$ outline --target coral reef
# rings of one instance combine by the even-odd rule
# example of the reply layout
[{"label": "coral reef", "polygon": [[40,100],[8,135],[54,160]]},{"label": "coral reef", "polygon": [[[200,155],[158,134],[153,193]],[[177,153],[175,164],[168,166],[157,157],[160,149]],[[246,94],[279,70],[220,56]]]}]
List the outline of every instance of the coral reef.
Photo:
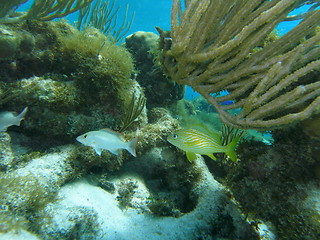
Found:
[{"label": "coral reef", "polygon": [[[106,236],[112,239],[137,239],[147,235],[149,239],[192,239],[203,238],[210,235],[212,230],[212,225],[217,227],[227,223],[231,228],[218,229],[214,230],[214,237],[223,237],[226,239],[234,239],[233,237],[245,239],[257,239],[258,235],[245,220],[245,216],[241,215],[235,204],[231,202],[226,196],[222,186],[216,182],[206,168],[202,160],[200,158],[196,166],[190,167],[198,169],[201,176],[198,180],[189,190],[195,201],[195,205],[187,212],[181,215],[174,217],[158,218],[151,217],[148,208],[145,208],[149,198],[151,185],[143,183],[135,171],[142,171],[131,167],[135,166],[141,169],[137,162],[129,165],[118,174],[110,178],[110,181],[114,183],[116,190],[114,194],[109,193],[98,187],[91,185],[85,181],[79,181],[63,186],[59,194],[59,200],[49,205],[42,211],[39,214],[44,221],[40,220],[40,236],[47,238],[58,239],[66,239],[70,236],[74,237],[79,236],[91,238],[102,239]],[[131,208],[127,208],[124,212],[119,208],[117,199],[123,194],[123,181],[127,184],[133,183],[135,187],[124,188],[129,191],[131,200],[130,204]],[[149,164],[146,160],[150,158],[146,157],[142,164]],[[168,160],[166,161],[175,161],[175,159]]]},{"label": "coral reef", "polygon": [[145,90],[147,101],[148,106],[152,107],[157,106],[162,107],[167,106],[183,98],[185,86],[176,83],[170,80],[164,73],[160,65],[159,58],[160,53],[158,49],[159,36],[151,32],[144,32],[140,31],[126,37],[126,47],[132,54],[135,61],[138,73],[136,79]]},{"label": "coral reef", "polygon": [[151,148],[155,147],[160,146],[166,145],[166,137],[172,132],[176,130],[180,126],[177,120],[171,117],[170,113],[167,109],[163,108],[157,108],[157,107],[150,110],[148,114],[149,123],[140,128],[134,133],[128,134],[128,136],[134,136],[138,137],[139,141],[137,145],[138,150],[138,154],[144,153]]},{"label": "coral reef", "polygon": [[275,233],[278,239],[317,239],[319,236],[319,225],[320,213],[316,204],[306,203],[310,199],[318,195],[314,194],[318,191],[320,153],[319,142],[306,136],[301,128],[290,128],[285,131],[276,131],[274,134],[275,141],[272,146],[251,142],[245,142],[240,145],[239,149],[241,161],[235,166],[228,168],[226,179],[235,197],[239,202],[244,210],[249,216],[253,216],[267,222],[272,222],[276,230]]},{"label": "coral reef", "polygon": [[[0,87],[0,111],[15,111],[28,107],[26,118],[19,127],[15,126],[0,134],[0,239],[7,239],[175,239],[193,240],[198,239],[252,240],[267,239],[319,239],[320,204],[319,197],[320,159],[318,115],[303,122],[295,128],[266,132],[248,131],[237,149],[238,161],[232,162],[219,153],[216,161],[198,155],[193,163],[187,160],[184,153],[167,142],[167,137],[182,127],[196,126],[211,129],[220,134],[223,125],[219,119],[219,113],[202,96],[192,101],[182,100],[185,87],[171,81],[163,73],[159,61],[163,62],[175,81],[191,81],[196,76],[200,77],[198,88],[220,85],[219,79],[230,76],[229,83],[211,91],[207,98],[219,98],[223,110],[232,109],[241,97],[253,97],[263,84],[255,82],[237,96],[233,80],[240,76],[239,86],[249,82],[254,73],[260,81],[264,75],[268,79],[272,78],[271,70],[280,73],[275,60],[283,60],[283,66],[294,67],[283,75],[298,76],[300,70],[305,73],[315,66],[302,67],[308,62],[314,63],[311,55],[318,53],[319,47],[305,48],[306,62],[296,57],[297,65],[290,65],[289,57],[297,50],[298,55],[301,47],[300,42],[284,51],[282,56],[275,55],[273,60],[253,67],[266,67],[248,75],[246,69],[242,73],[240,67],[264,54],[267,49],[283,40],[268,30],[277,20],[273,19],[266,23],[269,27],[258,42],[254,36],[265,26],[249,34],[246,53],[241,55],[233,43],[244,38],[243,31],[237,32],[231,13],[254,1],[234,1],[235,7],[221,12],[219,32],[213,32],[207,40],[201,35],[194,36],[181,45],[179,40],[187,38],[189,32],[198,31],[192,22],[184,29],[185,20],[198,16],[205,19],[211,14],[196,15],[201,7],[214,12],[219,10],[212,7],[212,3],[227,4],[221,0],[185,1],[186,12],[176,9],[179,1],[175,0],[173,12],[180,21],[178,25],[173,22],[173,32],[161,32],[163,53],[157,49],[159,38],[154,33],[138,32],[126,38],[126,47],[118,46],[96,29],[90,28],[80,31],[63,21],[58,22],[26,21],[15,24],[0,25]],[[136,158],[125,150],[115,155],[104,149],[100,157],[93,148],[76,143],[75,138],[83,133],[107,127],[122,133],[125,142],[137,137]],[[320,79],[317,70],[300,78],[289,90],[304,90]],[[263,1],[267,9],[284,14],[292,9],[291,0]],[[251,21],[262,23],[260,4],[252,13],[251,20],[246,18],[240,24],[247,24],[250,31]],[[319,36],[309,28],[310,33],[302,42],[308,44]],[[229,27],[234,30],[231,38],[220,39],[220,32],[228,31]],[[225,70],[215,74],[208,69],[216,63]],[[206,49],[209,55],[218,51],[218,56],[202,62]],[[240,108],[228,112],[233,116],[242,117]],[[314,8],[306,14],[310,16],[301,22],[312,22]],[[277,2],[289,4],[287,10],[281,12]],[[221,44],[211,39],[222,40],[222,48],[212,48],[210,44]],[[232,65],[232,59],[238,57],[238,52],[242,57],[236,65]],[[248,127],[249,122],[241,118],[240,125]],[[206,76],[213,77],[208,84],[204,80]],[[204,42],[205,50],[195,47]],[[252,127],[265,128],[264,122]],[[219,93],[225,87],[232,91]],[[185,43],[196,48],[183,48]],[[223,67],[231,63],[233,70]],[[270,121],[278,113],[263,120]],[[4,18],[0,9],[0,22]],[[205,25],[205,30],[209,30],[210,26]],[[193,57],[199,59],[193,63]],[[180,78],[185,72],[187,76]]]},{"label": "coral reef", "polygon": [[304,133],[311,137],[312,138],[314,138],[318,140],[320,139],[320,115],[317,115],[310,119],[308,119],[302,122],[302,126]]},{"label": "coral reef", "polygon": [[1,173],[0,183],[1,181],[1,205],[6,207],[6,209],[16,213],[25,213],[29,211],[34,211],[40,209],[49,201],[62,184],[68,180],[73,171],[68,161],[68,157],[70,154],[71,149],[67,149],[63,152],[50,154],[37,158],[35,158],[24,167],[22,167],[8,173]]},{"label": "coral reef", "polygon": [[24,238],[29,233],[25,230],[34,230],[34,225],[30,222],[34,222],[36,217],[34,214],[42,209],[51,202],[54,201],[56,193],[62,184],[68,181],[75,172],[68,159],[73,149],[69,146],[59,150],[55,153],[48,154],[40,157],[33,157],[24,167],[23,165],[18,168],[7,173],[3,172],[0,173],[1,192],[0,197],[1,214],[0,225],[1,234],[5,234],[0,238],[5,240],[7,236],[10,239],[19,239],[19,234],[23,234],[20,239]]},{"label": "coral reef", "polygon": [[138,188],[138,184],[130,179],[128,179],[120,182],[118,188],[118,193],[117,200],[119,203],[120,208],[124,209],[131,206],[131,203],[133,198],[135,194],[135,188],[136,190]]},{"label": "coral reef", "polygon": [[29,33],[25,31],[21,32],[20,30],[19,32],[15,31],[9,30],[9,27],[5,27],[3,24],[0,28],[0,59],[2,60],[13,59],[19,57],[21,57],[21,55],[30,53],[33,49],[35,44],[35,40],[33,36]]},{"label": "coral reef", "polygon": [[68,207],[55,204],[49,204],[45,209],[45,211],[40,212],[41,222],[39,232],[42,239],[56,239],[54,240],[63,239],[95,239],[98,234],[98,224],[97,220],[98,216],[97,212],[90,207],[84,206],[74,206]]},{"label": "coral reef", "polygon": [[9,134],[4,132],[1,132],[0,135],[0,170],[3,171],[4,171],[12,167],[12,164],[14,160],[14,155],[11,146],[11,138]]},{"label": "coral reef", "polygon": [[[233,198],[237,201],[253,226],[259,223],[259,219],[271,226],[275,235],[273,239],[317,239],[319,234],[319,211],[317,198],[319,194],[319,159],[320,153],[318,133],[318,119],[315,115],[313,119],[306,120],[295,127],[269,132],[260,132],[253,130],[248,130],[237,150],[239,161],[232,164],[221,155],[217,155],[217,162],[206,157],[206,163],[215,179],[229,187]],[[184,127],[199,125],[207,125],[216,130],[220,131],[221,124],[218,114],[200,98],[191,101],[183,100],[178,103],[176,108],[172,108],[175,116],[179,119],[179,123]]]},{"label": "coral reef", "polygon": [[[7,25],[3,30],[17,32],[17,35],[30,36],[34,39],[34,49],[28,52],[19,48],[11,57],[0,60],[1,69],[0,78],[3,82],[2,91],[0,96],[2,108],[12,110],[26,106],[30,108],[22,131],[34,135],[50,137],[52,142],[71,142],[76,136],[88,131],[106,127],[115,129],[120,128],[124,113],[129,111],[132,98],[135,94],[143,96],[143,92],[140,86],[130,78],[133,71],[133,61],[128,51],[124,48],[116,45],[96,29],[90,28],[80,32],[65,22],[37,22],[33,21],[14,25]],[[147,121],[146,111],[141,111],[139,116],[133,127],[137,127]],[[20,39],[20,46],[27,46],[27,43],[22,44]]]},{"label": "coral reef", "polygon": [[[177,238],[190,240],[214,236],[229,239],[236,237],[250,240],[258,239],[258,234],[246,219],[236,204],[228,197],[227,190],[214,179],[201,158],[192,164],[187,161],[183,153],[168,144],[165,140],[168,134],[174,131],[178,126],[178,122],[170,116],[168,110],[160,108],[155,108],[150,111],[149,116],[150,123],[139,129],[138,157],[133,159],[128,153],[123,152],[118,158],[106,151],[99,157],[94,151],[83,146],[75,145],[53,148],[51,153],[43,154],[39,156],[30,154],[9,168],[9,173],[1,173],[1,201],[0,236],[4,238],[57,239],[84,238],[104,239],[106,235],[114,239],[120,238],[124,239],[141,238],[147,234],[149,239]],[[124,136],[129,139],[133,133],[129,133]],[[133,227],[132,222],[138,223]]]}]

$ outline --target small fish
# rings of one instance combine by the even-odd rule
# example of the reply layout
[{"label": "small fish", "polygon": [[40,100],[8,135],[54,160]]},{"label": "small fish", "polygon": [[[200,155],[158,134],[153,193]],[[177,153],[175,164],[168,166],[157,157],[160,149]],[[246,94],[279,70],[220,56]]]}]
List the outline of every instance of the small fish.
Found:
[{"label": "small fish", "polygon": [[235,151],[237,145],[240,137],[235,137],[232,142],[225,146],[221,145],[220,141],[215,134],[210,135],[201,131],[194,129],[182,129],[168,136],[167,140],[168,142],[186,152],[187,157],[189,161],[193,161],[196,157],[196,154],[206,155],[215,160],[216,159],[213,153],[218,153],[223,152],[227,154],[231,159],[234,163],[237,159]]},{"label": "small fish", "polygon": [[88,132],[76,138],[77,141],[87,146],[93,147],[96,153],[100,156],[103,149],[108,151],[116,155],[118,155],[120,150],[122,149],[126,149],[129,153],[135,157],[136,157],[135,146],[136,148],[137,139],[135,138],[128,142],[125,142],[125,141],[120,133],[115,132],[109,129],[100,129],[102,130]]},{"label": "small fish", "polygon": [[28,107],[25,107],[20,114],[18,114],[15,112],[1,112],[0,115],[0,132],[3,132],[7,130],[7,128],[13,125],[18,126],[20,126],[21,121],[23,120],[28,110]]}]

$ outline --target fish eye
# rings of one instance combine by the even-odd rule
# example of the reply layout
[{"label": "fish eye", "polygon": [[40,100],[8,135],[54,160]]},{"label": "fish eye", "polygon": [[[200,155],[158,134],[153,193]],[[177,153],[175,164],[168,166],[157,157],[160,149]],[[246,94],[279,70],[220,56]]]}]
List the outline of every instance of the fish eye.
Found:
[{"label": "fish eye", "polygon": [[87,138],[87,134],[83,136],[85,137],[83,138]]},{"label": "fish eye", "polygon": [[177,133],[176,135],[175,133],[173,136],[173,139],[177,139],[178,137]]}]

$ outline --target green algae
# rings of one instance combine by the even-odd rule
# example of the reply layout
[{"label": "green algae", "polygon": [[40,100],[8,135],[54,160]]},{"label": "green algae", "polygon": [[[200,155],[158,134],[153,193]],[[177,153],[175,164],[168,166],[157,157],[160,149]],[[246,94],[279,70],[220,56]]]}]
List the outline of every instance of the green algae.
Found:
[{"label": "green algae", "polygon": [[43,208],[46,204],[52,200],[52,196],[45,185],[39,182],[39,179],[30,173],[26,175],[22,176],[18,176],[13,173],[8,173],[6,174],[1,174],[0,179],[0,197],[2,206],[7,206],[10,211],[17,213],[26,213],[30,211],[32,212]]},{"label": "green algae", "polygon": [[[0,78],[6,78],[8,83],[1,85],[1,103],[3,108],[13,110],[23,107],[28,106],[29,112],[22,128],[24,132],[40,136],[50,136],[58,140],[67,142],[72,140],[78,135],[89,130],[94,130],[105,127],[116,128],[121,125],[122,114],[127,111],[130,105],[132,95],[139,87],[131,77],[134,67],[130,53],[123,46],[118,46],[97,30],[92,28],[80,31],[63,21],[57,22],[43,22],[32,21],[10,26],[12,32],[21,32],[25,35],[33,37],[35,43],[33,51],[13,59],[14,68],[4,60],[0,60],[4,66],[0,72]],[[29,44],[25,43],[26,49]]]},{"label": "green algae", "polygon": [[111,102],[120,102],[122,101],[129,102],[131,96],[128,96],[128,91],[134,82],[129,80],[133,69],[133,61],[130,54],[122,47],[116,45],[108,40],[103,34],[92,28],[89,28],[84,31],[62,36],[60,38],[60,49],[66,59],[72,60],[67,63],[66,68],[77,68],[77,75],[75,78],[76,83],[84,97],[90,95],[92,99],[86,99],[89,103],[96,100],[105,101],[106,105]]}]

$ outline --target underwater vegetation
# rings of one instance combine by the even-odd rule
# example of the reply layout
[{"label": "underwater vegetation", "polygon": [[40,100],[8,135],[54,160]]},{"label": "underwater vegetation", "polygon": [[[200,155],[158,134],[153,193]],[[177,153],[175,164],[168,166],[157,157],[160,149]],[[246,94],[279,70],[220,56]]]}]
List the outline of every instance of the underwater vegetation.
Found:
[{"label": "underwater vegetation", "polygon": [[132,97],[129,108],[124,116],[122,121],[122,125],[120,129],[120,133],[124,131],[134,123],[140,115],[145,108],[146,100],[146,99],[141,93],[136,100],[136,94],[133,94]]},{"label": "underwater vegetation", "polygon": [[[280,129],[271,132],[274,140],[266,144],[248,139],[241,142],[237,150],[239,161],[235,164],[227,164],[219,159],[215,162],[210,159],[206,162],[213,175],[229,186],[234,196],[248,216],[270,222],[274,225],[276,237],[280,239],[319,239],[319,212],[313,202],[319,192],[318,183],[318,170],[320,152],[318,135],[319,93],[319,63],[320,50],[318,43],[320,38],[319,29],[320,14],[318,1],[310,1],[314,4],[307,13],[295,17],[302,20],[298,26],[282,37],[276,36],[273,30],[279,22],[289,20],[286,15],[292,10],[308,2],[305,1],[184,1],[184,5],[178,0],[173,3],[171,23],[171,32],[166,32],[159,29],[163,54],[161,60],[168,75],[176,82],[188,85],[201,94],[216,110],[219,118],[225,123],[237,128],[265,130]],[[189,114],[202,111],[189,104]],[[222,90],[228,90],[228,95],[218,95]],[[208,121],[208,117],[201,115],[202,120]],[[231,104],[224,105],[225,100]],[[193,118],[188,117],[186,122]]]},{"label": "underwater vegetation", "polygon": [[129,31],[134,19],[135,13],[132,13],[129,20],[129,7],[127,4],[125,14],[123,21],[121,25],[117,27],[117,14],[121,6],[115,7],[115,1],[108,1],[96,0],[94,3],[90,4],[85,7],[81,8],[79,12],[79,16],[76,25],[79,30],[82,30],[88,27],[93,27],[101,31],[105,35],[112,41],[119,43],[122,39]]},{"label": "underwater vegetation", "polygon": [[[158,30],[161,36],[162,57],[160,59],[168,76],[178,83],[189,85],[198,92],[214,107],[216,119],[220,118],[227,125],[242,129],[250,129],[247,134],[253,134],[251,129],[266,130],[275,130],[264,133],[257,138],[255,133],[241,142],[237,150],[239,161],[234,164],[227,163],[218,156],[217,161],[208,158],[206,163],[214,176],[222,183],[229,186],[235,198],[254,226],[260,220],[272,223],[276,239],[319,239],[319,214],[317,202],[319,190],[318,186],[319,144],[319,79],[320,49],[318,44],[320,39],[319,29],[320,13],[318,1],[188,1],[174,0],[171,18],[171,31]],[[191,115],[196,115],[205,122],[215,126],[217,122],[200,112],[205,109],[195,107],[194,103],[187,103],[188,115],[184,114],[185,120],[181,119],[186,126]],[[292,20],[294,18],[302,21],[284,36],[277,36],[273,30],[279,22]],[[309,3],[312,7],[304,14],[287,18],[289,11]],[[270,141],[265,137],[271,133],[274,140]],[[227,89],[228,94],[219,94]],[[251,141],[258,138],[262,142]],[[175,111],[179,113],[179,106]]]},{"label": "underwater vegetation", "polygon": [[244,211],[248,213],[249,218],[256,218],[271,222],[274,226],[277,239],[318,239],[320,234],[319,229],[319,222],[320,216],[317,203],[319,196],[319,159],[320,154],[319,141],[315,141],[304,134],[302,128],[290,128],[285,131],[275,131],[273,135],[275,139],[275,144],[269,146],[256,142],[243,142],[239,147],[240,158],[241,160],[236,166],[230,167],[226,170],[225,180],[229,186],[233,193],[235,198],[239,201]]},{"label": "underwater vegetation", "polygon": [[[232,193],[232,199],[236,200],[249,221],[254,225],[263,222],[272,224],[274,233],[277,239],[317,239],[319,235],[319,213],[318,209],[319,191],[318,183],[319,179],[320,142],[315,131],[318,126],[310,124],[310,129],[306,129],[311,121],[317,123],[317,117],[292,127],[264,132],[260,132],[253,130],[248,130],[243,133],[241,140],[236,150],[238,161],[234,163],[221,154],[214,154],[217,160],[204,156],[205,160],[211,172],[219,182],[227,186]],[[201,96],[191,101],[183,100],[173,109],[174,116],[179,116],[180,126],[184,129],[204,129],[209,126],[210,130],[222,136],[223,125],[219,120],[219,116]]]},{"label": "underwater vegetation", "polygon": [[136,183],[131,180],[124,180],[120,182],[119,186],[117,199],[121,208],[125,208],[130,207],[135,190],[137,187],[137,183]]},{"label": "underwater vegetation", "polygon": [[33,36],[29,33],[24,31],[19,31],[19,32],[8,30],[10,29],[3,26],[2,26],[1,30],[0,47],[1,45],[0,51],[1,49],[0,59],[11,59],[15,57],[30,53],[33,49],[34,48],[35,40]]},{"label": "underwater vegetation", "polygon": [[61,18],[70,14],[90,4],[94,0],[68,0],[52,1],[34,0],[31,6],[27,12],[20,12],[16,10],[20,5],[29,1],[30,0],[3,0],[0,4],[1,11],[0,12],[0,23],[15,23],[34,19],[42,21],[48,21],[52,20],[56,18]]},{"label": "underwater vegetation", "polygon": [[[243,239],[247,240],[274,239],[286,240],[319,239],[320,201],[319,180],[320,176],[319,89],[319,2],[286,0],[277,1],[173,0],[172,32],[159,29],[160,35],[140,31],[128,36],[122,46],[116,44],[117,38],[121,38],[133,20],[125,21],[116,36],[109,37],[118,9],[112,9],[115,1],[96,1],[94,6],[88,1],[50,1],[46,11],[37,11],[45,1],[36,1],[26,13],[15,12],[17,6],[27,0],[1,1],[0,20],[0,124],[4,131],[0,132],[0,238],[13,234],[19,239],[24,239],[25,233],[41,239],[107,239],[170,239]],[[301,18],[301,24],[287,35],[280,37],[273,30],[278,22]],[[81,8],[83,16],[77,28],[63,21],[48,21]],[[307,3],[314,4],[303,16],[286,17],[290,11]],[[204,95],[190,101],[184,99],[185,83]],[[96,15],[92,13],[101,7],[101,12]]]},{"label": "underwater vegetation", "polygon": [[[17,163],[9,167],[4,171],[0,172],[1,194],[0,198],[1,214],[1,231],[0,233],[13,231],[18,231],[22,229],[29,230],[33,225],[29,222],[33,222],[35,217],[34,213],[42,209],[48,204],[55,201],[56,193],[62,184],[67,181],[74,172],[68,160],[67,154],[62,154],[57,159],[58,153],[54,153],[42,156],[35,154],[29,156],[29,160],[25,162],[20,162],[19,168],[13,169],[14,166],[17,166]],[[28,155],[24,155],[25,159],[27,159]],[[33,163],[29,163],[31,159]]]},{"label": "underwater vegetation", "polygon": [[[3,96],[2,107],[6,109],[16,109],[27,105],[30,110],[28,116],[28,120],[25,125],[25,130],[34,133],[50,135],[59,138],[72,139],[86,131],[99,129],[107,126],[112,128],[121,127],[122,113],[131,107],[132,97],[135,93],[143,96],[142,92],[130,77],[133,70],[133,64],[131,56],[123,47],[117,46],[97,30],[90,28],[80,32],[65,22],[25,22],[16,26],[10,25],[12,33],[16,33],[20,36],[21,31],[33,36],[35,45],[31,53],[25,54],[15,54],[9,58],[2,59],[0,63],[3,67],[1,71],[0,76],[3,80],[2,89]],[[141,112],[140,123],[142,123],[145,112]]]},{"label": "underwater vegetation", "polygon": [[[188,1],[174,0],[172,7],[170,35],[158,28],[163,43],[168,39],[172,40],[170,45],[163,44],[161,61],[168,75],[176,82],[188,85],[207,99],[216,109],[224,123],[237,128],[268,130],[296,123],[319,113],[320,96],[318,90],[320,86],[319,77],[313,78],[314,74],[319,75],[320,59],[319,61],[320,49],[318,43],[320,39],[320,34],[318,30],[320,22],[320,11],[317,7],[319,1],[312,1],[315,6],[309,11],[297,17],[302,21],[286,34],[274,40],[262,48],[256,49],[272,32],[279,23],[288,20],[287,16],[292,10],[311,2],[290,0],[274,1],[242,1],[204,0]],[[230,94],[217,97],[216,94],[226,89]],[[236,116],[228,111],[232,109],[242,109]],[[220,103],[231,100],[232,104],[226,105]],[[182,2],[186,5],[183,9]]]}]

